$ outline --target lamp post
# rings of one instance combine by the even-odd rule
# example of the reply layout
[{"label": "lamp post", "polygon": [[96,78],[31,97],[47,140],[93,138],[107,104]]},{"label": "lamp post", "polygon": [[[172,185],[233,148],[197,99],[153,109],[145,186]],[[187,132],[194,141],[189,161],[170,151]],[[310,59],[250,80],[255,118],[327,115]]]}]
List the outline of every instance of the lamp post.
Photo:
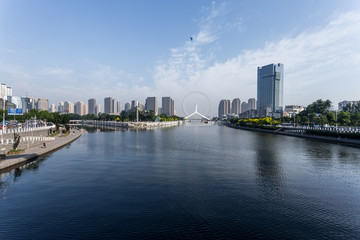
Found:
[{"label": "lamp post", "polygon": [[1,99],[3,100],[3,122],[2,131],[1,142],[3,145],[3,137],[4,133],[5,121],[5,98]]},{"label": "lamp post", "polygon": [[139,114],[138,111],[138,106],[136,106],[136,122],[138,122],[139,115],[137,114]]},{"label": "lamp post", "polygon": [[337,130],[337,110],[335,110],[336,116],[336,132]]}]

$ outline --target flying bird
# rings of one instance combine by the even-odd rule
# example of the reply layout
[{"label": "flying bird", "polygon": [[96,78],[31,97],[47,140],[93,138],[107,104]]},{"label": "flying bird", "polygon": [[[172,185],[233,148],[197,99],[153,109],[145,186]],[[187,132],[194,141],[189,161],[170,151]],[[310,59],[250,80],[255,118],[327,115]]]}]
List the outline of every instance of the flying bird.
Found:
[{"label": "flying bird", "polygon": [[191,36],[190,35],[190,40],[193,41],[193,37]]}]

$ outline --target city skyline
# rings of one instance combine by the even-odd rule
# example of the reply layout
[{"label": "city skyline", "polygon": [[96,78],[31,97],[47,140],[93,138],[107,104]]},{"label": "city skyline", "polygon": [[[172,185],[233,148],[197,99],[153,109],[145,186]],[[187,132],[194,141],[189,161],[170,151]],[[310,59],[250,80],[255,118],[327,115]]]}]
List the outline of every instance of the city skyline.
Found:
[{"label": "city skyline", "polygon": [[[1,81],[14,89],[13,96],[31,96],[35,98],[49,98],[49,103],[58,103],[65,100],[76,102],[94,98],[104,107],[102,99],[107,96],[112,96],[123,104],[131,99],[145,100],[148,96],[171,96],[175,101],[175,108],[179,113],[182,98],[190,91],[202,91],[210,97],[212,106],[216,106],[221,99],[248,99],[256,96],[256,68],[272,62],[281,62],[286,66],[284,92],[284,105],[296,104],[305,106],[317,99],[330,99],[335,105],[344,100],[357,100],[358,78],[360,60],[357,54],[360,50],[360,3],[356,1],[321,1],[304,3],[298,2],[279,2],[276,6],[282,14],[272,17],[270,22],[266,11],[274,5],[266,1],[252,2],[223,1],[209,2],[146,2],[128,3],[109,1],[107,5],[89,1],[85,9],[82,4],[66,1],[49,3],[45,1],[19,2],[12,1],[0,1],[2,20],[0,24],[0,71]],[[211,108],[210,116],[217,116],[217,107]]]}]

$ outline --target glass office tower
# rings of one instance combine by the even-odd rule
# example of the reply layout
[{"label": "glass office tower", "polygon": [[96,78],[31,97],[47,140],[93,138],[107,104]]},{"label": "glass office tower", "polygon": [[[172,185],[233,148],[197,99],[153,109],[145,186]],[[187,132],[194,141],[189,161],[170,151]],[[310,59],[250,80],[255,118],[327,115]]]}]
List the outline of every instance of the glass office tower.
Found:
[{"label": "glass office tower", "polygon": [[280,63],[276,64],[271,64],[264,66],[258,68],[257,93],[257,105],[258,115],[262,117],[267,116],[270,112],[274,113],[275,112],[281,112],[283,109],[283,87],[284,65]]}]

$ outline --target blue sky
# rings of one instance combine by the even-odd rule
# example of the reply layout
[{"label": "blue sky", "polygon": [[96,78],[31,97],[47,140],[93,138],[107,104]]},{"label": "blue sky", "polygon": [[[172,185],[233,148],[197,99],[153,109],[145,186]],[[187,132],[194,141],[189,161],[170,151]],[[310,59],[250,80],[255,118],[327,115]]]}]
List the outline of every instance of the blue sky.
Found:
[{"label": "blue sky", "polygon": [[[218,102],[222,99],[231,99],[238,97],[243,101],[256,96],[256,74],[258,66],[280,62],[285,64],[284,103],[306,105],[319,98],[329,99],[335,103],[344,100],[359,100],[360,80],[360,1],[268,1],[80,1],[0,0],[0,80],[13,88],[15,96],[48,97],[51,104],[66,100],[85,102],[94,96],[102,106],[104,97],[111,96],[120,100],[122,108],[125,102],[137,99],[144,103],[146,96],[172,96],[175,100],[177,113],[182,114],[181,100],[190,91],[202,91],[211,99],[211,114],[216,115]],[[189,36],[195,38],[191,43]]]}]

